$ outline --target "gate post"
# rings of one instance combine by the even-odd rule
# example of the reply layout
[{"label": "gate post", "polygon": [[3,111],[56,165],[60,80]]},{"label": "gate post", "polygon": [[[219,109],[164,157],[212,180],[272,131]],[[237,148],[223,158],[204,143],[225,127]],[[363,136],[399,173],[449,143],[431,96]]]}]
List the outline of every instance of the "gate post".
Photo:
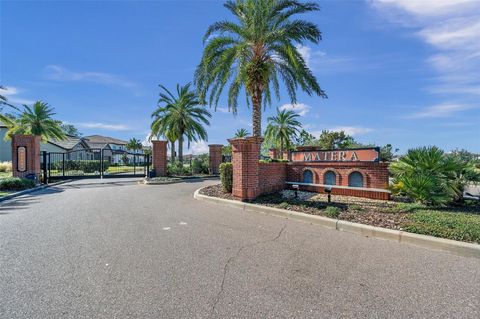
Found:
[{"label": "gate post", "polygon": [[233,196],[243,201],[255,199],[260,194],[259,175],[259,157],[261,144],[263,140],[261,137],[257,137],[240,138],[234,138],[228,140],[232,146],[233,181],[232,192]]},{"label": "gate post", "polygon": [[45,151],[42,152],[42,156],[43,168],[42,166],[43,174],[43,182],[44,184],[48,184],[48,179],[47,162],[47,152]]},{"label": "gate post", "polygon": [[155,171],[155,176],[159,177],[162,176],[166,176],[167,174],[167,141],[156,140],[152,140],[152,160],[153,168]]},{"label": "gate post", "polygon": [[222,149],[223,145],[219,144],[210,144],[209,147],[209,168],[210,174],[215,174],[215,175],[219,174],[219,167],[222,162]]},{"label": "gate post", "polygon": [[41,168],[40,163],[40,142],[41,136],[25,135],[16,134],[12,136],[11,148],[12,146],[12,173],[14,177],[25,177],[33,174],[39,182]]}]

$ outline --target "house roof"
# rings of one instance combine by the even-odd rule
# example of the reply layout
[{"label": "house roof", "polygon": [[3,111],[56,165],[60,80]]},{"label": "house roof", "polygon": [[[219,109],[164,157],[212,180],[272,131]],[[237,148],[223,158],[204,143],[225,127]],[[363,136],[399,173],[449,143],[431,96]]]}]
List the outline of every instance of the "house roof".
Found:
[{"label": "house roof", "polygon": [[52,139],[48,140],[47,142],[51,144],[55,145],[66,150],[69,150],[73,148],[78,144],[82,142],[82,140],[81,138],[69,135],[68,134],[64,140]]},{"label": "house roof", "polygon": [[115,138],[98,135],[93,135],[89,136],[85,136],[84,138],[89,145],[92,144],[101,144],[106,145],[104,144],[109,144],[126,145],[128,142],[118,139]]}]

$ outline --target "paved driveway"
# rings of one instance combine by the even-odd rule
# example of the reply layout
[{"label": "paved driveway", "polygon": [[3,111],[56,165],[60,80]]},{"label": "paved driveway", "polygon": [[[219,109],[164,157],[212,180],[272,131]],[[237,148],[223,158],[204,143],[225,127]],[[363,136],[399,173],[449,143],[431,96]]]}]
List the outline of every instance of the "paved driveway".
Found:
[{"label": "paved driveway", "polygon": [[0,205],[0,318],[413,318],[480,318],[480,260],[427,250],[394,242],[371,239],[286,219],[247,212],[194,200],[192,196],[195,189],[214,182],[193,182],[165,186],[137,185],[133,180],[84,180],[51,188]]}]

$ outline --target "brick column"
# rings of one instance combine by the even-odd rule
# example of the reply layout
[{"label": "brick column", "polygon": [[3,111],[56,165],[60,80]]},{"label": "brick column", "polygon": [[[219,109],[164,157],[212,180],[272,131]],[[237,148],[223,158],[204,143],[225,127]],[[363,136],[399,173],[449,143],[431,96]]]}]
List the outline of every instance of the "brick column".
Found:
[{"label": "brick column", "polygon": [[259,158],[261,143],[263,139],[260,137],[248,137],[246,138],[236,138],[228,140],[232,146],[233,179],[232,193],[234,197],[243,201],[247,200],[251,200],[255,198],[260,194],[259,179]]},{"label": "brick column", "polygon": [[35,175],[38,181],[40,181],[41,166],[40,165],[40,144],[41,138],[40,136],[26,135],[21,135],[17,134],[12,136],[12,140],[11,144],[12,148],[12,172],[14,177],[24,177],[31,174]]},{"label": "brick column", "polygon": [[219,174],[219,167],[222,162],[222,149],[223,145],[219,144],[210,144],[209,147],[209,166],[210,174]]},{"label": "brick column", "polygon": [[167,141],[163,141],[156,140],[152,141],[152,160],[153,168],[155,172],[155,176],[159,177],[168,175],[167,174]]}]

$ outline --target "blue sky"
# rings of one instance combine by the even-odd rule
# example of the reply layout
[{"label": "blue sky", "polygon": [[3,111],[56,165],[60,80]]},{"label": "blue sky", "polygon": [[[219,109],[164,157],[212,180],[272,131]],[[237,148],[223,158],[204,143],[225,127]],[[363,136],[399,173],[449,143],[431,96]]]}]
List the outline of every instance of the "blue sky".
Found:
[{"label": "blue sky", "polygon": [[[475,0],[416,1],[412,0],[360,0],[356,1],[319,1],[322,11],[303,17],[318,24],[324,37],[320,45],[298,46],[329,98],[322,99],[299,92],[298,103],[294,108],[299,113],[306,129],[315,134],[323,129],[346,130],[361,142],[382,144],[391,143],[403,153],[412,146],[437,145],[445,149],[463,148],[480,152],[480,2]],[[173,89],[176,84],[192,81],[193,72],[200,59],[203,46],[201,38],[210,23],[231,17],[218,1],[0,1],[0,84],[9,87],[7,94],[11,102],[19,104],[41,99],[54,106],[59,119],[75,124],[84,135],[101,134],[126,139],[134,137],[144,140],[148,133],[151,113],[156,106],[160,83]],[[227,112],[226,100],[221,98],[219,109],[213,112],[208,143],[223,143],[239,128],[251,129],[250,111],[244,104],[236,117]],[[292,108],[287,95],[282,93],[282,98],[264,113],[263,121],[279,107]],[[197,153],[206,150],[206,143],[195,143],[192,150]]]}]

